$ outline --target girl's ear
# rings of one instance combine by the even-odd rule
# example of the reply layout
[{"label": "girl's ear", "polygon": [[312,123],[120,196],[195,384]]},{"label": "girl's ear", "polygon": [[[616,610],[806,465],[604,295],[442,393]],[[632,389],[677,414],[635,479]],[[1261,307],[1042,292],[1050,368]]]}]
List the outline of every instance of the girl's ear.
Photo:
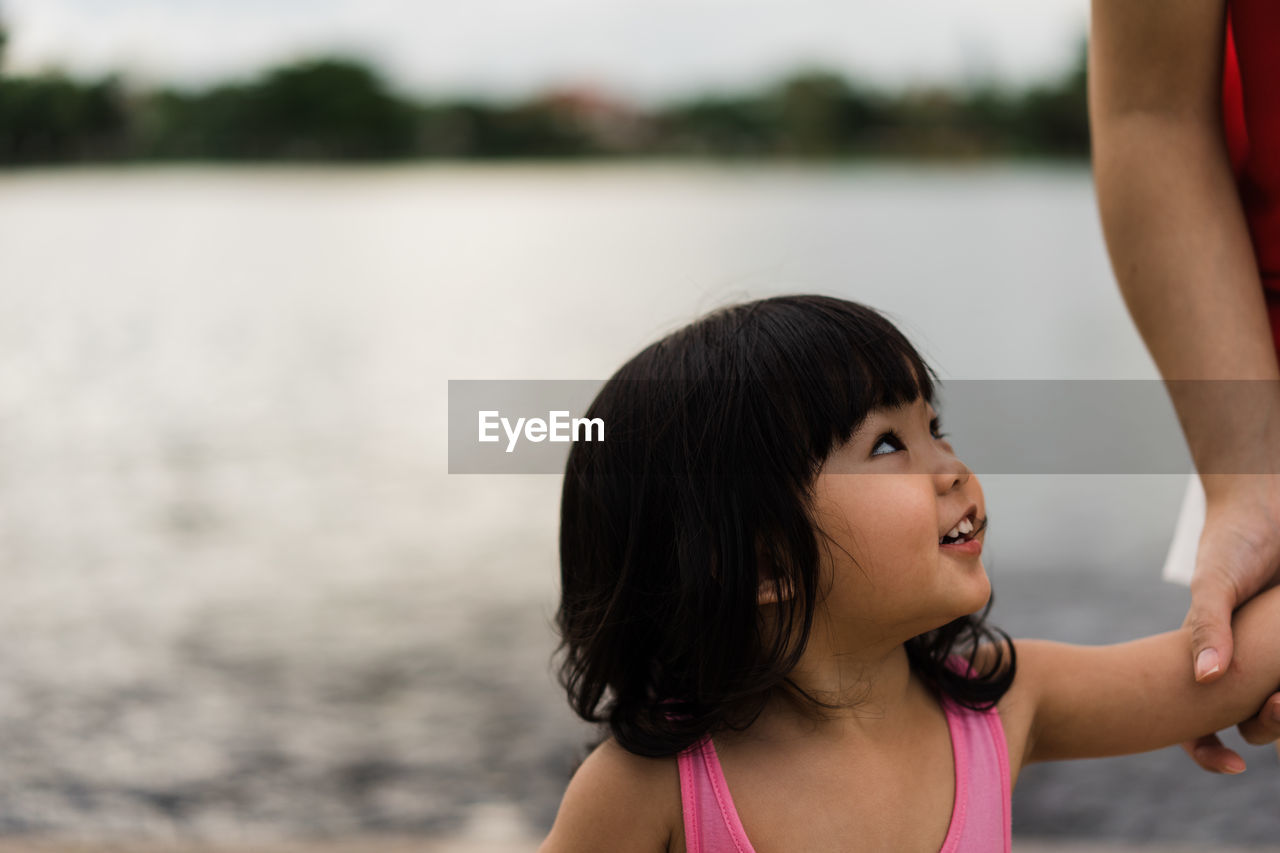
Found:
[{"label": "girl's ear", "polygon": [[762,578],[759,583],[757,595],[757,606],[779,603],[792,598],[794,594],[789,585],[784,582],[780,583],[771,578]]},{"label": "girl's ear", "polygon": [[790,600],[794,594],[789,584],[782,582],[781,596],[779,594],[778,583],[770,576],[761,576],[758,583],[757,592],[757,606],[761,606],[780,603],[781,601]]},{"label": "girl's ear", "polygon": [[780,582],[776,578],[778,571],[778,563],[763,545],[758,543],[757,548],[757,564],[759,568],[759,579],[757,595],[757,605],[777,604],[794,597],[794,592],[785,580]]}]

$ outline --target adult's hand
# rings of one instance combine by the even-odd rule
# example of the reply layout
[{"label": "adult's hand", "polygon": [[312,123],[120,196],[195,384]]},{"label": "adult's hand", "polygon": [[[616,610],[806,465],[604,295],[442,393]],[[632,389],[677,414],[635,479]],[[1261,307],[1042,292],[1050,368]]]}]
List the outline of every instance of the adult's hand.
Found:
[{"label": "adult's hand", "polygon": [[[1207,499],[1206,517],[1191,587],[1192,602],[1184,624],[1193,628],[1192,659],[1196,680],[1207,684],[1222,676],[1231,664],[1234,647],[1230,621],[1233,610],[1262,590],[1280,584],[1280,475],[1252,474],[1204,478],[1216,488]],[[1223,773],[1240,773],[1246,764],[1239,754],[1225,746],[1215,733],[1184,743],[1183,747],[1202,769]],[[1263,744],[1280,739],[1280,691],[1269,698],[1255,716],[1239,724],[1238,732],[1250,744]]]}]

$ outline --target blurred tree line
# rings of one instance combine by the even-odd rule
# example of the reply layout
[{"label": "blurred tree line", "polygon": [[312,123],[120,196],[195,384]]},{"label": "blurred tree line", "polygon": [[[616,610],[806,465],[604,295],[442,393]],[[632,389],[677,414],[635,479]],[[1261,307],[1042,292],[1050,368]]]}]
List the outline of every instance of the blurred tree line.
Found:
[{"label": "blurred tree line", "polygon": [[24,76],[4,73],[5,32],[0,24],[0,165],[45,162],[192,159],[231,160],[661,156],[836,158],[857,156],[946,157],[1036,156],[1086,158],[1089,152],[1083,43],[1071,68],[1057,80],[1020,90],[984,85],[890,93],[869,88],[822,69],[804,70],[760,91],[696,96],[644,111],[589,89],[563,89],[511,104],[459,98],[420,102],[395,95],[381,77],[365,64],[345,58],[318,58],[277,67],[248,82],[224,83],[201,90],[129,91],[116,76],[83,82],[55,72]]}]

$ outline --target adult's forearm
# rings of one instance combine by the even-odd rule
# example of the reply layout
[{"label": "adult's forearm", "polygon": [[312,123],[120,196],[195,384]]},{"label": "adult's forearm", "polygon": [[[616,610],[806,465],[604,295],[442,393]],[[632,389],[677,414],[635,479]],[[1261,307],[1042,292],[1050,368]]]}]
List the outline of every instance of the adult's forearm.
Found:
[{"label": "adult's forearm", "polygon": [[1113,268],[1128,310],[1166,382],[1195,463],[1210,494],[1231,487],[1238,478],[1220,478],[1218,474],[1263,473],[1277,468],[1273,455],[1280,461],[1280,373],[1252,247],[1220,133],[1209,123],[1174,114],[1138,111],[1094,121],[1094,166],[1100,213]]}]

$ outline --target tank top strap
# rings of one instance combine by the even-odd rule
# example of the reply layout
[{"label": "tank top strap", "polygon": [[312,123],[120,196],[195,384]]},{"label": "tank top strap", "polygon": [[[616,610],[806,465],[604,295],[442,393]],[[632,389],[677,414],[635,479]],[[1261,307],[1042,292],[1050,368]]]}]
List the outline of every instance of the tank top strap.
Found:
[{"label": "tank top strap", "polygon": [[755,853],[748,839],[730,795],[723,771],[710,736],[707,736],[678,755],[678,763],[682,796],[682,808],[687,853]]},{"label": "tank top strap", "polygon": [[943,705],[951,732],[956,776],[956,810],[951,831],[940,853],[989,853],[993,851],[1011,852],[1011,782],[1006,741],[998,711],[994,707],[988,711],[973,711],[944,698]]},{"label": "tank top strap", "polygon": [[[1012,806],[1012,786],[1006,739],[998,708],[977,711],[964,707],[944,696],[942,704],[951,734],[955,764],[957,812],[952,829],[940,853],[962,853],[1011,850]],[[950,668],[967,676],[973,671],[962,657],[952,656],[947,662]]]}]

